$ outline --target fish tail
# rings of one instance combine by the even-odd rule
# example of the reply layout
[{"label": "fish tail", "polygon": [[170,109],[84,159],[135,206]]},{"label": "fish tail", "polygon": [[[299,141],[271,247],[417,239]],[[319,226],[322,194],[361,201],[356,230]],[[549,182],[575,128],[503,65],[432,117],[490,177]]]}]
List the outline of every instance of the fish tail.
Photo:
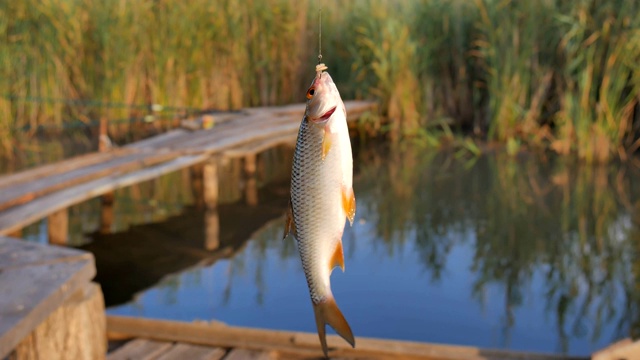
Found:
[{"label": "fish tail", "polygon": [[318,333],[322,347],[325,356],[328,356],[328,349],[326,341],[325,325],[328,324],[344,339],[353,347],[355,347],[355,340],[349,325],[336,303],[334,298],[331,295],[321,302],[313,305],[317,327]]}]

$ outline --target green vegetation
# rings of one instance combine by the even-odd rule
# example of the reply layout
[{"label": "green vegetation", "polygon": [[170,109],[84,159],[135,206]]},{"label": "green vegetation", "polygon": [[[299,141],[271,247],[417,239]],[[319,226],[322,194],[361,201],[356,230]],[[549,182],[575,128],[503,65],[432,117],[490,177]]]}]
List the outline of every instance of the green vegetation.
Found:
[{"label": "green vegetation", "polygon": [[[517,153],[521,147],[551,149],[560,154],[572,154],[587,162],[605,162],[615,158],[626,159],[640,148],[640,16],[640,3],[623,0],[532,1],[498,0],[416,0],[412,1],[371,0],[349,2],[323,1],[323,55],[345,98],[362,97],[378,99],[380,115],[368,118],[367,127],[374,132],[387,132],[392,140],[409,137],[434,146],[451,139],[451,133],[470,134],[477,139],[505,143],[510,153]],[[247,1],[230,0],[181,2],[176,0],[151,1],[28,0],[0,3],[0,145],[9,153],[16,142],[23,141],[24,126],[58,126],[72,118],[86,123],[104,116],[114,119],[145,115],[145,108],[80,106],[59,101],[26,101],[33,98],[89,100],[120,104],[161,104],[166,107],[229,109],[300,101],[313,73],[317,48],[317,2],[285,0]],[[128,129],[112,125],[111,131]],[[471,148],[467,139],[461,146]]]}]

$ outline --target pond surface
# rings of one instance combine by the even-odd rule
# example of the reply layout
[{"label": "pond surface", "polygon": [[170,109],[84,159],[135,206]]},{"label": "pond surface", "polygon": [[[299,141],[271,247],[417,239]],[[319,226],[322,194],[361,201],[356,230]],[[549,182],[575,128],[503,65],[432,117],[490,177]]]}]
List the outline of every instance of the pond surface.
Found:
[{"label": "pond surface", "polygon": [[[637,335],[640,330],[640,263],[637,256],[640,244],[640,170],[622,166],[584,167],[551,158],[529,157],[511,158],[499,153],[474,159],[415,148],[400,150],[358,150],[354,183],[358,207],[353,227],[347,226],[343,236],[346,273],[336,270],[331,278],[334,296],[357,337],[375,337],[531,351],[586,355],[623,337]],[[237,165],[231,164],[223,171],[231,180],[222,181],[223,194],[237,193],[213,215],[219,220],[221,250],[206,250],[208,220],[212,214],[195,206],[193,197],[175,195],[189,192],[189,182],[178,176],[164,180],[169,203],[181,202],[162,218],[128,226],[113,225],[123,231],[106,235],[93,234],[81,247],[96,253],[99,275],[111,314],[182,320],[218,320],[232,325],[315,332],[314,318],[294,239],[282,240],[291,151],[275,151],[262,159],[277,174],[262,172],[258,206],[245,205],[237,188]],[[138,217],[157,212],[156,208],[134,211]],[[75,211],[89,219],[91,211]]]}]

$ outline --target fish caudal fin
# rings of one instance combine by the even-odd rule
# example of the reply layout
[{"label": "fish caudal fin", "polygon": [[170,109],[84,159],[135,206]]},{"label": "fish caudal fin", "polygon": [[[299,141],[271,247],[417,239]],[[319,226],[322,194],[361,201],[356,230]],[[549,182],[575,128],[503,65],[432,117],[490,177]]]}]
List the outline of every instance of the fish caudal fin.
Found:
[{"label": "fish caudal fin", "polygon": [[353,347],[355,347],[355,340],[349,325],[337,305],[333,296],[329,296],[325,300],[318,304],[313,305],[317,327],[318,333],[322,347],[325,356],[328,356],[328,349],[326,341],[326,335],[325,328],[326,324],[330,325],[337,333]]}]

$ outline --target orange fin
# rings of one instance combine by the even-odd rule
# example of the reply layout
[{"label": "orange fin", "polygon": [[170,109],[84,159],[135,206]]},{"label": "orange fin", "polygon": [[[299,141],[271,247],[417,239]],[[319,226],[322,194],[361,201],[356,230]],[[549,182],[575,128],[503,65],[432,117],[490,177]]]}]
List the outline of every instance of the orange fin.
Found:
[{"label": "orange fin", "polygon": [[329,132],[326,128],[323,136],[322,147],[322,160],[324,160],[329,152],[332,145],[332,141],[330,136],[328,136]]},{"label": "orange fin", "polygon": [[350,223],[350,225],[353,225],[356,209],[356,201],[354,193],[352,188],[346,189],[345,187],[342,194],[342,202],[343,208]]},{"label": "orange fin", "polygon": [[355,348],[355,340],[349,325],[337,305],[332,295],[331,295],[322,302],[313,305],[318,334],[325,357],[328,357],[328,349],[326,341],[326,335],[325,328],[326,324],[330,325],[337,333],[353,347]]},{"label": "orange fin", "polygon": [[287,237],[289,233],[293,232],[294,236],[298,235],[296,233],[295,224],[293,220],[293,212],[291,200],[289,200],[288,210],[287,212],[285,225],[283,237],[283,241]]},{"label": "orange fin", "polygon": [[344,257],[343,252],[342,241],[338,241],[338,243],[332,257],[331,258],[330,266],[330,270],[337,266],[339,266],[342,270],[344,273]]}]

